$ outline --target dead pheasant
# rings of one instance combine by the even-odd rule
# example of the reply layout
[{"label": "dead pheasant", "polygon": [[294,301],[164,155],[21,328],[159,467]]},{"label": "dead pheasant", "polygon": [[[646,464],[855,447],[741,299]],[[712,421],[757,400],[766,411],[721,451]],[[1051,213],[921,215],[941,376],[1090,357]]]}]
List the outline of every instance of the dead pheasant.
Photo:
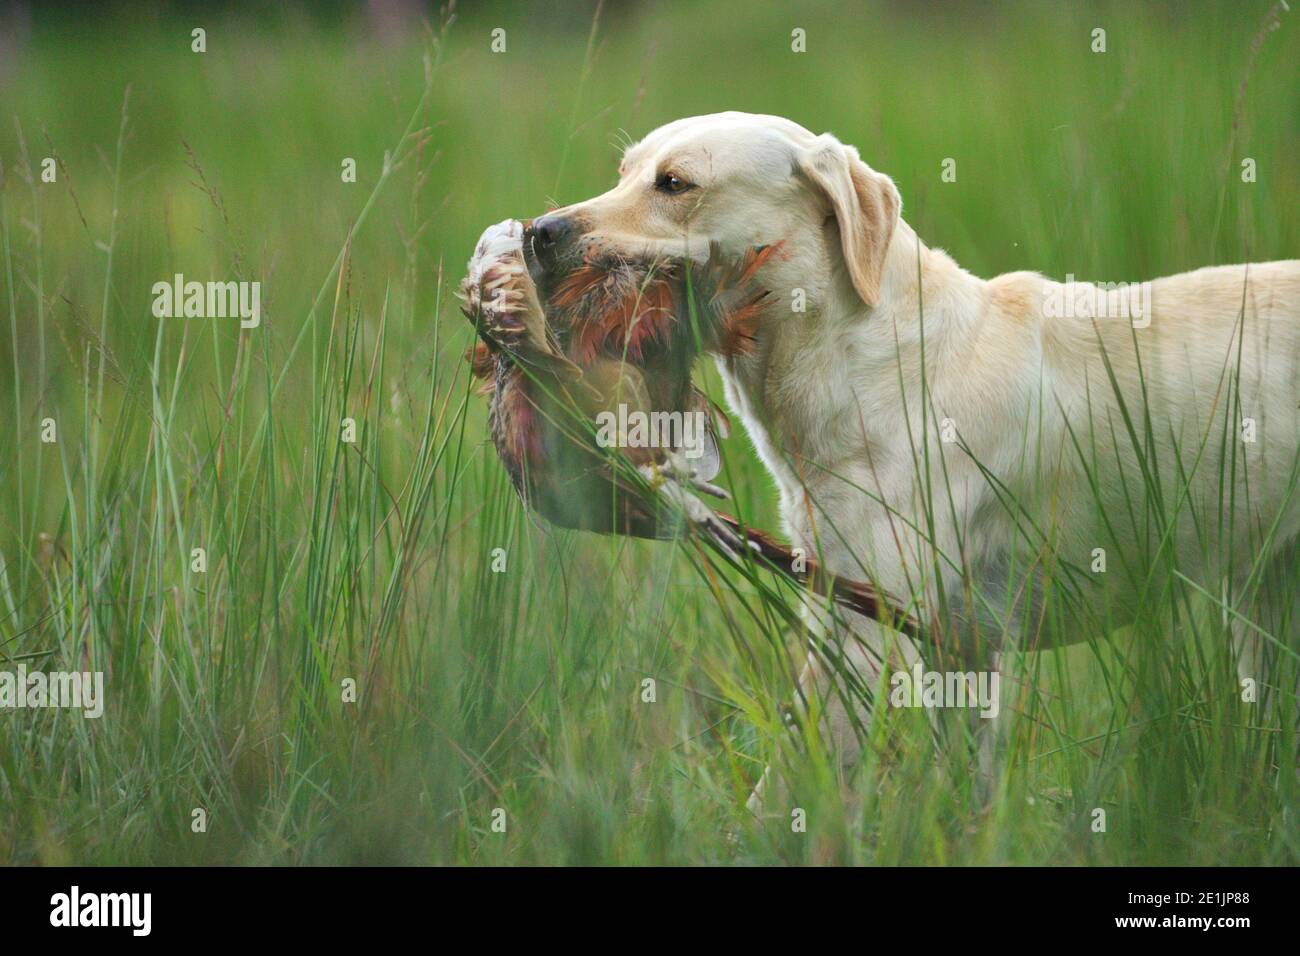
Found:
[{"label": "dead pheasant", "polygon": [[[468,357],[490,396],[489,419],[492,440],[517,492],[526,504],[560,526],[644,537],[673,537],[683,522],[726,559],[739,562],[745,554],[871,618],[891,617],[893,626],[915,634],[917,623],[867,585],[821,573],[814,561],[796,558],[789,548],[706,505],[695,492],[725,499],[726,492],[710,483],[721,467],[716,437],[726,435],[727,419],[691,382],[692,363],[702,352],[729,356],[748,351],[769,296],[755,276],[777,247],[754,248],[737,258],[727,258],[715,247],[704,262],[681,259],[592,259],[538,291],[522,251],[524,224],[510,219],[483,232],[461,289],[465,312],[480,339]],[[602,434],[596,423],[636,415],[695,414],[702,425],[696,442],[642,442],[620,431]]]},{"label": "dead pheasant", "polygon": [[[708,483],[718,472],[717,432],[726,433],[726,418],[690,383],[691,362],[700,349],[721,349],[754,321],[767,294],[752,285],[753,273],[770,251],[758,250],[745,257],[743,271],[724,266],[720,257],[712,257],[687,279],[688,265],[682,262],[590,262],[557,282],[543,307],[522,254],[523,224],[509,219],[484,231],[461,288],[465,315],[474,323],[480,341],[471,354],[472,365],[491,393],[489,423],[495,448],[522,499],[551,520],[563,526],[660,538],[672,532],[635,478],[612,468],[607,447],[619,447],[630,464],[651,474],[670,473],[707,493],[722,494]],[[668,445],[619,433],[602,443],[595,426],[602,413],[623,423],[630,418],[677,414],[677,422],[701,422],[692,448],[681,445],[682,428]],[[693,312],[701,318],[693,335],[686,327]]]}]

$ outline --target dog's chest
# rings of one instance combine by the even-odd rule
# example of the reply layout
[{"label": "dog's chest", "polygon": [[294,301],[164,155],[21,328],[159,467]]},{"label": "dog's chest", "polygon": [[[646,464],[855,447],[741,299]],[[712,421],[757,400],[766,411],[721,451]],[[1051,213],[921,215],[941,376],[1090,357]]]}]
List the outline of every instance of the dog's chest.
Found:
[{"label": "dog's chest", "polygon": [[[777,484],[787,532],[795,534],[807,524],[800,516],[808,509],[810,496],[818,509],[833,509],[833,517],[853,524],[864,499],[835,491],[843,482],[842,466],[851,468],[866,458],[868,444],[882,441],[874,429],[883,421],[900,421],[897,409],[882,408],[891,399],[872,386],[854,360],[859,353],[846,337],[783,334],[766,339],[752,355],[717,362],[729,405],[742,421],[760,458]],[[889,469],[889,456],[880,464]]]}]

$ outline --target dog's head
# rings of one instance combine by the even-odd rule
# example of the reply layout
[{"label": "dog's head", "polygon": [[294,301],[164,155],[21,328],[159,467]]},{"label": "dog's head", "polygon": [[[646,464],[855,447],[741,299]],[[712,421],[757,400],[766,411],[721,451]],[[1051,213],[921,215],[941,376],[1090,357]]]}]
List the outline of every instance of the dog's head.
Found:
[{"label": "dog's head", "polygon": [[841,286],[870,306],[877,304],[886,252],[899,217],[901,201],[892,180],[870,169],[853,149],[829,134],[817,136],[792,121],[772,116],[730,112],[680,119],[656,130],[624,152],[617,186],[600,196],[545,214],[529,224],[524,253],[535,273],[562,274],[598,257],[707,256],[711,245],[733,255],[747,248],[782,243],[783,256],[773,257],[764,274],[764,285],[775,291],[803,288],[812,305]]}]

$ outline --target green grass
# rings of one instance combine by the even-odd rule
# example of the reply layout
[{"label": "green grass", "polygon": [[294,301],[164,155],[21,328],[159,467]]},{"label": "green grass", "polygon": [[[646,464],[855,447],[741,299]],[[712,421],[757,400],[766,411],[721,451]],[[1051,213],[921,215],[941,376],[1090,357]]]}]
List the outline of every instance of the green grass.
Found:
[{"label": "green grass", "polygon": [[[365,23],[329,24],[297,12],[243,22],[213,17],[49,19],[41,15],[0,75],[1,187],[0,388],[0,653],[41,668],[105,670],[109,705],[98,722],[64,710],[0,712],[0,861],[12,863],[847,863],[1294,864],[1300,857],[1295,737],[1285,719],[1261,726],[1241,703],[1214,596],[1170,584],[1129,629],[1105,641],[1101,624],[1065,616],[1057,626],[1088,631],[1073,648],[1025,657],[992,804],[980,806],[959,734],[938,743],[917,713],[877,708],[861,765],[842,774],[813,728],[783,729],[798,641],[764,575],[705,572],[689,548],[556,531],[523,513],[486,441],[485,416],[461,358],[472,337],[449,295],[484,224],[592,195],[613,182],[617,143],[679,116],[730,108],[777,113],[840,136],[898,183],[912,227],[980,276],[1017,269],[1136,281],[1210,264],[1295,256],[1300,202],[1300,34],[1292,11],[1251,55],[1269,4],[940,6],[684,4],[609,8],[590,46],[591,7],[526,4],[470,9],[447,32],[406,30],[383,45]],[[188,278],[261,280],[263,325],[241,333],[236,320],[154,319],[151,286],[179,272]],[[775,753],[792,768],[809,829],[753,825],[743,808],[750,786]],[[771,484],[740,433],[724,446],[736,506],[762,527],[778,526]],[[1163,489],[1132,476],[1141,513]],[[189,52],[191,27],[207,28],[207,53]],[[809,53],[790,53],[792,27],[807,29]],[[489,30],[507,29],[507,53],[489,53]],[[40,160],[58,157],[58,182],[40,182]],[[340,182],[342,158],[357,158],[358,183]],[[1107,28],[1107,53],[1089,51],[1094,26]],[[1256,159],[1258,182],[1239,181],[1241,158]],[[207,833],[190,832],[193,808],[209,812]],[[957,183],[940,182],[945,157],[957,159]],[[356,443],[340,442],[343,417],[357,422]],[[192,548],[206,549],[207,571],[191,572]],[[44,418],[56,420],[57,443],[40,442]],[[1093,808],[1107,810],[1107,833],[1092,832]],[[657,681],[656,702],[641,702],[642,679]],[[346,678],[359,686],[356,704],[340,700]],[[491,829],[494,808],[506,810],[506,833]]]}]

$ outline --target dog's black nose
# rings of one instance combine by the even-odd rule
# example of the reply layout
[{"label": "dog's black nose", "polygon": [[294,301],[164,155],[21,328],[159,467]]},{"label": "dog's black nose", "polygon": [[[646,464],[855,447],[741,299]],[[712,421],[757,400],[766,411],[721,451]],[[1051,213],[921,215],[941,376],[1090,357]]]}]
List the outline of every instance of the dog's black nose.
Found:
[{"label": "dog's black nose", "polygon": [[557,252],[571,232],[572,228],[571,221],[563,216],[550,214],[534,219],[531,229],[534,250],[538,257],[548,264],[553,262]]}]

